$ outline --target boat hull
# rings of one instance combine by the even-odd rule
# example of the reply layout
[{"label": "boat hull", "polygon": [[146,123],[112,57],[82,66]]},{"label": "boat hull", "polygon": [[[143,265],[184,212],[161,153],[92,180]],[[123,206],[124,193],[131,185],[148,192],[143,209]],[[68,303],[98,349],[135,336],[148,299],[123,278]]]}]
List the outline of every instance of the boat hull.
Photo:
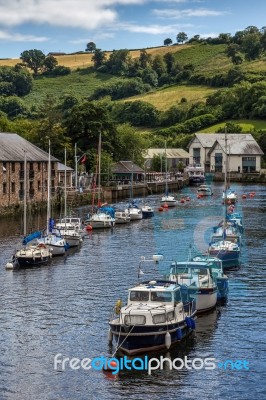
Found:
[{"label": "boat hull", "polygon": [[[193,328],[188,326],[186,322],[184,321],[174,324],[150,326],[128,326],[109,323],[113,336],[119,348],[119,352],[123,354],[132,355],[167,349],[165,342],[165,336],[168,331],[171,336],[171,347],[179,343],[193,332]],[[195,328],[195,322],[193,318],[188,318],[193,320]]]},{"label": "boat hull", "polygon": [[154,216],[154,212],[152,211],[143,211],[142,209],[143,219],[153,218],[152,217]]},{"label": "boat hull", "polygon": [[82,239],[78,236],[79,237],[75,237],[67,235],[62,235],[65,239],[69,247],[75,247],[79,246],[80,242],[81,242],[80,239]]},{"label": "boat hull", "polygon": [[227,298],[228,296],[229,289],[228,278],[226,277],[217,277],[216,279],[218,290],[217,296],[217,300],[223,300]]},{"label": "boat hull", "polygon": [[189,293],[191,297],[195,299],[196,305],[197,314],[206,312],[212,309],[216,306],[217,303],[218,293],[217,287],[213,288],[198,288],[197,290],[190,288],[189,289]]},{"label": "boat hull", "polygon": [[216,257],[222,261],[223,270],[233,268],[239,267],[240,261],[240,252],[238,251],[234,251],[220,250],[210,249],[209,254]]},{"label": "boat hull", "polygon": [[17,261],[20,267],[24,267],[38,265],[46,264],[50,261],[51,257],[49,256],[32,257],[26,256],[20,255],[22,256],[17,255],[16,258]]}]

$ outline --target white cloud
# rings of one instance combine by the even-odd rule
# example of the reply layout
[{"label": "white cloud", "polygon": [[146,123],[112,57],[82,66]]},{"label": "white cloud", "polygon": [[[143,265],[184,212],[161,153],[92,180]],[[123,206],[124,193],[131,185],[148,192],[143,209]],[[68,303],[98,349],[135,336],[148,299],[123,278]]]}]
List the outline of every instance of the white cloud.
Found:
[{"label": "white cloud", "polygon": [[142,33],[155,35],[176,33],[178,30],[187,28],[191,28],[192,26],[191,24],[187,24],[171,25],[148,25],[142,26],[144,25],[138,25],[129,24],[125,25],[120,25],[120,29],[135,33]]},{"label": "white cloud", "polygon": [[118,17],[115,6],[120,5],[141,4],[148,0],[59,0],[0,0],[0,24],[8,26],[15,26],[31,22],[31,23],[42,24],[46,23],[56,26],[64,26],[76,28],[91,29],[108,24],[114,23]]},{"label": "white cloud", "polygon": [[11,33],[3,31],[0,31],[0,41],[3,40],[13,42],[44,42],[49,40],[50,39],[44,36],[39,36],[29,35],[25,35],[18,33]]},{"label": "white cloud", "polygon": [[156,16],[164,18],[179,19],[189,17],[203,17],[216,16],[220,16],[226,14],[226,12],[225,11],[221,11],[211,10],[202,8],[200,9],[187,9],[183,10],[171,9],[154,9],[153,12]]}]

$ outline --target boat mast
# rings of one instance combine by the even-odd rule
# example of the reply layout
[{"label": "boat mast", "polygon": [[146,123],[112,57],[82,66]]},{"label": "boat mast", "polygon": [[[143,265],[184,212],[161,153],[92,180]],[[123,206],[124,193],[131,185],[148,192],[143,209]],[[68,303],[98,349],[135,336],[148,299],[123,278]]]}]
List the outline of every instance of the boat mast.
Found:
[{"label": "boat mast", "polygon": [[50,140],[49,138],[49,143],[48,160],[48,179],[47,196],[47,236],[49,233],[49,223],[51,215],[51,211],[50,196],[51,175],[51,163],[50,146]]},{"label": "boat mast", "polygon": [[225,236],[227,213],[227,169],[228,165],[227,154],[227,135],[226,126],[225,128],[225,170],[224,187],[224,238],[225,240]]},{"label": "boat mast", "polygon": [[66,147],[65,150],[65,163],[64,180],[64,184],[65,182],[64,189],[64,214],[65,218],[67,214],[67,201],[66,203],[67,197],[67,191],[66,180],[67,176],[66,171]]},{"label": "boat mast", "polygon": [[101,193],[101,131],[99,135],[98,153],[98,207],[100,203]]},{"label": "boat mast", "polygon": [[165,142],[165,182],[166,180],[165,187],[166,196],[168,196],[168,186],[167,171],[167,156],[166,143],[166,139]]},{"label": "boat mast", "polygon": [[24,151],[24,224],[23,222],[24,230],[24,236],[26,236],[27,232],[27,164],[26,155],[26,151]]}]

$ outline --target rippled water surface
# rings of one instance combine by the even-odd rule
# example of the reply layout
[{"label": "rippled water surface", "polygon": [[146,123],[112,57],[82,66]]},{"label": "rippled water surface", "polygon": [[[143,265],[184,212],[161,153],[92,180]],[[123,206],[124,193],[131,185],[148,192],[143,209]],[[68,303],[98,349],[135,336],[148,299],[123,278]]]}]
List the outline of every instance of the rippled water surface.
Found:
[{"label": "rippled water surface", "polygon": [[[243,213],[245,232],[243,240],[242,263],[240,270],[230,272],[230,292],[228,301],[209,314],[198,318],[196,334],[180,347],[163,354],[172,358],[214,357],[221,362],[240,359],[249,361],[249,370],[233,371],[217,368],[213,370],[169,370],[155,371],[149,376],[146,371],[121,372],[116,378],[98,371],[67,370],[59,372],[54,370],[54,356],[59,353],[66,357],[91,358],[103,355],[110,356],[115,348],[110,348],[107,341],[108,319],[112,308],[119,297],[126,301],[127,288],[137,282],[138,267],[141,256],[149,257],[156,252],[164,253],[165,259],[187,260],[190,244],[193,251],[206,250],[212,226],[220,220],[222,214],[221,201],[222,186],[216,183],[212,198],[197,200],[195,188],[186,188],[183,193],[192,197],[190,201],[163,212],[157,212],[153,219],[133,222],[126,226],[118,226],[112,231],[93,232],[87,236],[79,249],[70,252],[67,257],[54,259],[50,265],[22,270],[6,271],[4,266],[20,241],[19,233],[21,224],[19,220],[2,220],[0,227],[1,266],[0,271],[1,286],[0,301],[0,399],[30,399],[45,400],[74,399],[200,399],[266,399],[265,384],[265,303],[266,205],[265,186],[253,185],[248,186],[234,185],[241,198],[236,208]],[[143,278],[164,273],[164,266],[149,265]],[[257,196],[242,201],[240,194],[255,191]],[[158,208],[159,196],[150,196],[148,200]],[[81,208],[78,213],[83,214],[86,210]]]}]

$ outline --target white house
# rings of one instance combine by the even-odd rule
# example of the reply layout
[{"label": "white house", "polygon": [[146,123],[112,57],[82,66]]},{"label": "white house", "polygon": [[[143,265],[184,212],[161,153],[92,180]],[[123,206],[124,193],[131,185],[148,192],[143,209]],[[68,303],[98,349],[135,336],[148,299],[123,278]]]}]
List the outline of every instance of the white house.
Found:
[{"label": "white house", "polygon": [[[261,168],[261,158],[264,154],[256,141],[251,134],[231,134],[227,134],[227,142],[228,170],[232,172],[249,173],[260,172]],[[190,164],[201,164],[204,168],[204,172],[224,172],[225,164],[224,160],[226,152],[225,138],[225,134],[219,134],[197,133],[190,143],[189,146],[189,156]]]}]

